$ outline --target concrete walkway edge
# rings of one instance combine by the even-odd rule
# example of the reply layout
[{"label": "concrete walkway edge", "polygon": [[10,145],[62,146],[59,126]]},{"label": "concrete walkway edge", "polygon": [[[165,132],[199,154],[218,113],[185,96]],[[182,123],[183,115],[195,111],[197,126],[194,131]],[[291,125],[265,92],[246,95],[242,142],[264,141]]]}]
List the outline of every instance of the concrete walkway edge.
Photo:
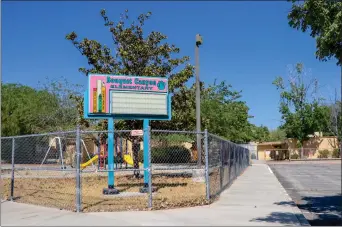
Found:
[{"label": "concrete walkway edge", "polygon": [[1,226],[35,226],[39,225],[48,226],[195,226],[237,226],[284,226],[288,225],[301,226],[310,226],[302,213],[297,207],[289,196],[272,171],[265,163],[254,163],[235,179],[233,184],[227,189],[221,193],[219,200],[212,204],[206,206],[166,210],[148,211],[103,212],[91,213],[76,213],[68,211],[38,206],[6,201],[1,204]]},{"label": "concrete walkway edge", "polygon": [[[284,193],[288,198],[290,204],[291,204],[293,211],[301,225],[304,226],[311,226],[310,224],[305,217],[302,212],[297,206],[290,196],[288,194],[285,189],[278,180],[279,185],[282,187]],[[276,177],[276,176],[273,172],[271,168],[268,166],[269,171]]]}]

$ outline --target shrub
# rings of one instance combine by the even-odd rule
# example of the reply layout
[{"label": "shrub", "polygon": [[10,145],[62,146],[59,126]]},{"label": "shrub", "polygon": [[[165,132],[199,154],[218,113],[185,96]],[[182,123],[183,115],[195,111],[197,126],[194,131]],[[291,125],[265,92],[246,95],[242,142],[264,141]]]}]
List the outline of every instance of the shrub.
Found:
[{"label": "shrub", "polygon": [[2,163],[11,163],[12,157],[12,139],[7,139],[3,138],[2,140],[1,138],[1,159]]},{"label": "shrub", "polygon": [[318,158],[328,158],[330,153],[328,150],[320,150],[319,153]]},{"label": "shrub", "polygon": [[[173,163],[171,164],[180,163],[189,163],[191,160],[191,154],[190,150],[182,146],[169,146],[167,147],[153,147],[151,150],[151,162],[154,163]],[[143,163],[143,152],[142,149],[139,153],[139,161]]]},{"label": "shrub", "polygon": [[300,156],[296,153],[295,153],[291,155],[291,159],[298,159],[299,157]]},{"label": "shrub", "polygon": [[332,157],[335,158],[340,158],[340,150],[338,149],[334,149],[332,153]]},{"label": "shrub", "polygon": [[160,134],[158,135],[153,135],[152,140],[153,143],[162,144],[165,146],[165,145],[169,145],[171,146],[187,142],[191,143],[193,140],[193,139],[190,135],[176,134],[170,134],[164,135]]}]

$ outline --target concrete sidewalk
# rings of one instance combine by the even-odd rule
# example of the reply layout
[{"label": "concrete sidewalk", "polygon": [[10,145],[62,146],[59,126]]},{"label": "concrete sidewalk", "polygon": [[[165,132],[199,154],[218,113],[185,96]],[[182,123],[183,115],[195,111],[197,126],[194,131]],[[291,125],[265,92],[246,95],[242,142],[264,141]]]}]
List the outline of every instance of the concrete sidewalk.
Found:
[{"label": "concrete sidewalk", "polygon": [[233,184],[230,188],[223,192],[219,201],[208,206],[170,210],[129,212],[83,213],[79,214],[61,210],[11,202],[3,202],[1,205],[1,226],[17,225],[30,225],[59,226],[63,225],[94,226],[138,225],[143,226],[153,226],[162,225],[166,226],[177,225],[225,225],[262,226],[266,225],[270,226],[279,225],[309,225],[300,211],[296,206],[292,206],[292,201],[270,169],[266,164],[252,164]]}]

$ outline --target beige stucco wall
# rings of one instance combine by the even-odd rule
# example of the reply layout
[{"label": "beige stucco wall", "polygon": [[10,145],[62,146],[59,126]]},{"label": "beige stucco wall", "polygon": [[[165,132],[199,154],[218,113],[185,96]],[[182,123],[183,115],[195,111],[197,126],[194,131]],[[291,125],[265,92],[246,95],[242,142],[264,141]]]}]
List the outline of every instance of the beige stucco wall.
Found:
[{"label": "beige stucco wall", "polygon": [[[303,146],[303,150],[304,156],[308,157],[309,158],[318,158],[319,154],[319,151],[327,150],[331,152],[335,149],[338,148],[338,141],[336,137],[314,137],[309,139],[309,140],[304,142]],[[295,153],[300,154],[301,152],[301,148],[297,148],[297,141],[293,139],[292,140],[288,140],[289,150],[291,151],[291,155]]]},{"label": "beige stucco wall", "polygon": [[258,159],[261,160],[270,160],[272,159],[271,152],[276,150],[276,153],[274,154],[278,155],[280,153],[278,152],[287,151],[287,145],[286,143],[282,144],[279,144],[279,142],[275,142],[274,144],[258,144],[257,148],[258,152]]},{"label": "beige stucco wall", "polygon": [[[334,149],[338,148],[338,142],[337,137],[313,137],[303,143],[303,151],[305,156],[309,158],[318,158],[319,154],[319,151],[326,150],[330,151],[331,153]],[[269,151],[277,149],[277,150],[284,149],[288,149],[291,153],[291,155],[296,154],[300,154],[301,150],[302,149],[297,147],[297,140],[295,139],[287,139],[281,147],[280,149],[273,145],[267,144],[258,144],[258,158],[261,160],[269,160],[271,159]]]},{"label": "beige stucco wall", "polygon": [[[310,138],[309,140],[304,142],[303,147],[305,149],[310,149],[327,150],[331,151],[338,147],[338,142],[337,137],[313,137],[315,138]],[[288,139],[287,142],[289,149],[297,149],[297,140],[293,139]]]}]

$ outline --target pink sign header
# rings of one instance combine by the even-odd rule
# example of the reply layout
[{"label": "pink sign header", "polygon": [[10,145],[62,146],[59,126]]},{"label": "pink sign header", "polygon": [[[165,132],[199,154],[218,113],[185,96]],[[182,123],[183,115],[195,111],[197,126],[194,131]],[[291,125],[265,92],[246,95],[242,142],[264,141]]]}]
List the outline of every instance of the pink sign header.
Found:
[{"label": "pink sign header", "polygon": [[89,77],[89,113],[108,113],[109,109],[109,90],[134,91],[147,92],[168,93],[168,78],[152,77],[142,77],[128,76],[104,75],[91,74]]},{"label": "pink sign header", "polygon": [[90,89],[96,87],[99,79],[108,89],[113,90],[141,91],[160,92],[164,93],[168,92],[168,82],[167,78],[153,77],[142,77],[126,76],[94,75],[90,75]]}]

